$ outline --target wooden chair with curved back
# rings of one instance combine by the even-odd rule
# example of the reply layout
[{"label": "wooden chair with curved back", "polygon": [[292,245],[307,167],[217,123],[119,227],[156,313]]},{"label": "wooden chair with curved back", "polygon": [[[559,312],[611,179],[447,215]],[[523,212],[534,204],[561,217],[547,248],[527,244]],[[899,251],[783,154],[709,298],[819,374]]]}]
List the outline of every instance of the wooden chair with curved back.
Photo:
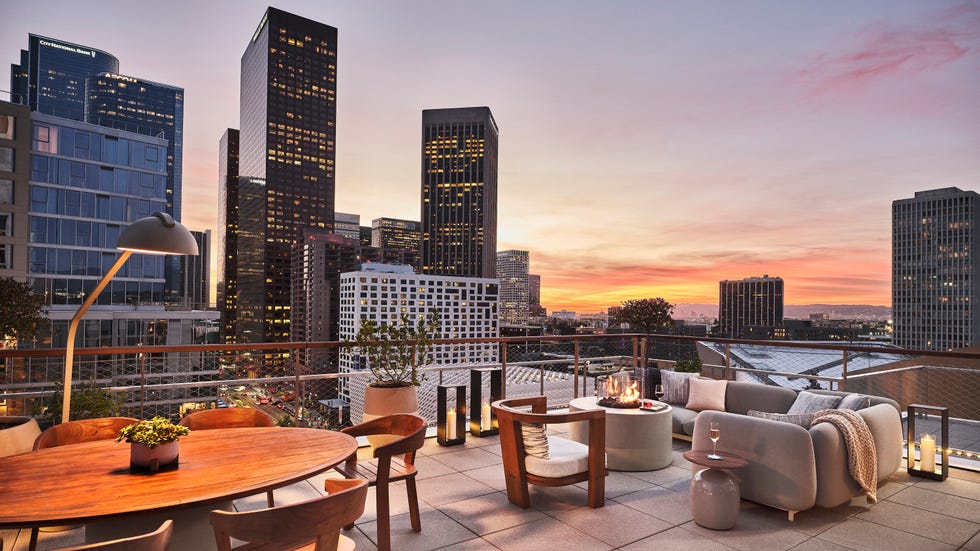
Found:
[{"label": "wooden chair with curved back", "polygon": [[[138,419],[126,417],[107,417],[101,418],[75,420],[55,425],[43,431],[34,442],[33,449],[37,450],[65,445],[101,440],[115,439],[122,428],[139,421]],[[39,527],[32,527],[29,544],[29,551],[36,551],[39,532]]]},{"label": "wooden chair with curved back", "polygon": [[157,530],[149,533],[131,537],[102,542],[64,548],[59,548],[58,551],[165,551],[171,537],[173,529],[173,520],[165,520]]},{"label": "wooden chair with curved back", "polygon": [[[543,396],[495,401],[492,408],[498,419],[500,445],[508,499],[514,504],[524,508],[530,507],[528,484],[543,486],[562,486],[583,482],[588,482],[588,505],[592,508],[602,507],[604,503],[605,478],[608,473],[605,463],[605,410],[597,410],[563,413],[547,413],[547,398]],[[584,421],[588,426],[588,445],[555,436],[545,436],[543,425]],[[549,451],[548,457],[529,454],[525,444],[525,425],[530,425],[540,432],[537,439],[546,440]]]},{"label": "wooden chair with curved back", "polygon": [[66,445],[100,440],[115,439],[123,428],[140,420],[128,417],[106,417],[104,418],[84,419],[72,421],[55,425],[43,431],[37,438],[32,449],[36,450]]},{"label": "wooden chair with curved back", "polygon": [[390,537],[389,483],[404,480],[406,485],[412,530],[416,532],[421,532],[421,526],[415,478],[417,473],[414,463],[416,451],[423,446],[427,422],[422,417],[409,414],[394,414],[375,419],[341,430],[350,436],[393,435],[397,437],[373,449],[373,459],[359,462],[355,451],[346,461],[333,468],[347,478],[366,480],[369,486],[376,486],[377,532],[377,544],[379,551],[391,550]]},{"label": "wooden chair with curved back", "polygon": [[[193,430],[206,430],[222,428],[261,427],[275,427],[276,423],[273,417],[267,413],[253,408],[239,408],[226,408],[202,410],[190,413],[180,420],[179,424]],[[270,489],[267,493],[267,507],[274,507],[274,493]]]},{"label": "wooden chair with curved back", "polygon": [[218,551],[231,551],[231,538],[248,542],[245,546],[234,547],[235,551],[247,551],[255,549],[293,549],[315,540],[315,551],[335,551],[342,542],[345,549],[352,549],[353,541],[340,534],[341,528],[351,524],[363,514],[367,495],[367,484],[364,480],[327,479],[324,484],[328,495],[299,503],[247,512],[232,512],[217,510],[210,512],[210,522],[214,528]]}]

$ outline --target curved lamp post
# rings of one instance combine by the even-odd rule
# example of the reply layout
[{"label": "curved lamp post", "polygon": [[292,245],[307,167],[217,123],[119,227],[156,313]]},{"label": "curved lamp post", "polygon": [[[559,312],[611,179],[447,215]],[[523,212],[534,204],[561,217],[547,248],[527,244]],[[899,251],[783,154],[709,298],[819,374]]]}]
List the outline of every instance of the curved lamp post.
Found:
[{"label": "curved lamp post", "polygon": [[158,212],[136,221],[123,230],[117,242],[117,248],[123,251],[73,317],[68,328],[66,349],[62,415],[62,423],[69,421],[75,336],[82,317],[127,260],[134,253],[165,255],[169,254],[184,255],[198,255],[198,246],[190,232],[185,226],[175,221],[170,214]]}]

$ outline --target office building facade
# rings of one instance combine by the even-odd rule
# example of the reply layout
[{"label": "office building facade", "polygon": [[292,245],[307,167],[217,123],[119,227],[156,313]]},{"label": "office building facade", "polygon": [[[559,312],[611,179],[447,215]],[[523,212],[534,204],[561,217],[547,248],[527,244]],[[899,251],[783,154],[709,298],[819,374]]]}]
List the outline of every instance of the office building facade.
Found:
[{"label": "office building facade", "polygon": [[360,215],[347,213],[336,212],[334,219],[334,232],[347,238],[360,242],[361,236]]},{"label": "office building facade", "polygon": [[[250,200],[265,201],[263,206],[251,205],[250,210],[265,212],[265,217],[245,216],[243,189],[240,184],[239,234],[236,282],[240,298],[238,323],[242,323],[243,309],[249,308],[250,330],[234,329],[235,333],[251,342],[275,342],[288,340],[290,313],[290,249],[307,228],[332,229],[334,222],[337,44],[338,29],[270,7],[262,18],[242,56],[239,149],[239,176],[254,183],[262,182],[263,197],[251,196]],[[245,272],[252,273],[259,287],[249,292],[254,296],[245,297]],[[245,251],[245,234],[253,236],[262,234],[263,242],[252,241],[258,251]]]},{"label": "office building facade", "polygon": [[372,221],[372,247],[394,248],[418,252],[421,236],[421,224],[417,221],[406,220],[391,218],[377,218]]},{"label": "office building facade", "polygon": [[529,321],[530,293],[529,286],[529,252],[522,250],[506,250],[497,253],[496,268],[500,284],[500,324],[519,326],[526,326]]},{"label": "office building facade", "polygon": [[91,76],[103,73],[119,73],[119,61],[116,57],[101,50],[30,33],[28,50],[21,50],[21,64],[11,65],[11,102],[27,105],[33,111],[79,121],[84,120],[85,109],[86,79]]},{"label": "office building facade", "polygon": [[424,110],[422,119],[421,220],[421,260],[423,273],[437,275],[492,278],[496,277],[498,127],[488,107],[461,108]]},{"label": "office building facade", "polygon": [[30,112],[28,107],[7,102],[0,102],[0,277],[11,277],[24,281],[28,272],[28,247],[30,231],[28,215],[30,200],[30,189],[29,184],[32,137],[31,132]]},{"label": "office building facade", "polygon": [[894,324],[894,345],[904,348],[948,351],[976,345],[980,340],[980,326],[977,321],[976,300],[980,298],[978,276],[980,249],[980,194],[952,187],[915,193],[913,198],[897,200],[892,203],[892,300]]},{"label": "office building facade", "polygon": [[238,217],[239,208],[238,189],[239,168],[238,164],[239,130],[228,128],[219,140],[218,173],[217,244],[217,268],[216,301],[220,316],[220,342],[231,343],[236,342],[237,308],[238,301],[237,292]]},{"label": "office building facade", "polygon": [[784,283],[782,278],[765,275],[761,277],[752,277],[740,280],[724,280],[719,283],[719,336],[734,338],[744,338],[748,336],[749,327],[776,327],[782,324],[784,313]]}]

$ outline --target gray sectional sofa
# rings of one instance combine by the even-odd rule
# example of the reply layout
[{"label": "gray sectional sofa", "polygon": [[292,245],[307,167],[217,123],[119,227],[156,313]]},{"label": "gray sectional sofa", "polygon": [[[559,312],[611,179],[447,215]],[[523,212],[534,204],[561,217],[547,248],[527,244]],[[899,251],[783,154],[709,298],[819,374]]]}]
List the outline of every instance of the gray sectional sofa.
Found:
[{"label": "gray sectional sofa", "polygon": [[[845,443],[837,428],[828,423],[816,423],[808,429],[793,423],[748,416],[748,410],[786,414],[797,399],[797,393],[790,389],[756,383],[729,381],[725,390],[725,411],[692,411],[677,403],[672,404],[673,428],[676,437],[692,440],[692,450],[711,450],[712,444],[708,437],[708,428],[711,421],[720,422],[721,436],[717,449],[736,453],[748,460],[748,465],[731,473],[740,481],[741,498],[788,511],[791,521],[796,513],[816,506],[829,508],[841,505],[862,494],[861,488],[849,475]],[[867,423],[876,445],[878,480],[879,484],[900,468],[902,462],[903,436],[899,404],[888,398],[869,396],[864,407],[856,411]],[[848,393],[816,390],[816,394],[844,396]]]}]

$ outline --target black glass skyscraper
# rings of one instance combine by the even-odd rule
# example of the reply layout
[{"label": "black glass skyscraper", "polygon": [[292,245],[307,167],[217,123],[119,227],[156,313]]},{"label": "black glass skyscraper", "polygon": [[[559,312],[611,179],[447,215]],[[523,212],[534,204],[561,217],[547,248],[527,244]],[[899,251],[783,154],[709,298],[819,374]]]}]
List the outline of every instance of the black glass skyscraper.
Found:
[{"label": "black glass skyscraper", "polygon": [[29,49],[21,51],[21,65],[11,65],[11,79],[12,101],[16,103],[29,104],[30,110],[76,120],[84,120],[85,94],[85,81],[87,77],[106,72],[119,73],[119,62],[116,57],[96,49],[38,35],[29,34]]},{"label": "black glass skyscraper", "polygon": [[[239,295],[238,320],[261,320],[264,330],[256,332],[254,323],[246,336],[242,327],[235,328],[239,342],[282,341],[289,339],[290,287],[290,248],[307,228],[332,229],[334,216],[337,52],[337,28],[326,25],[270,7],[262,18],[241,59],[240,154],[240,178],[264,182],[264,217],[245,216],[244,208],[240,211],[239,236],[262,235],[260,266],[246,266],[244,254],[237,255],[237,271],[260,272],[259,289],[245,289],[245,277],[236,277]],[[239,254],[245,244],[239,240]],[[262,227],[245,227],[257,223]]]},{"label": "black glass skyscraper", "polygon": [[221,337],[223,342],[236,342],[237,302],[237,254],[238,250],[239,176],[239,130],[228,128],[219,142],[218,199],[217,288],[217,306],[221,314]]},{"label": "black glass skyscraper", "polygon": [[421,260],[423,273],[438,275],[496,278],[497,164],[498,128],[488,107],[464,108],[424,110],[422,127]]}]

